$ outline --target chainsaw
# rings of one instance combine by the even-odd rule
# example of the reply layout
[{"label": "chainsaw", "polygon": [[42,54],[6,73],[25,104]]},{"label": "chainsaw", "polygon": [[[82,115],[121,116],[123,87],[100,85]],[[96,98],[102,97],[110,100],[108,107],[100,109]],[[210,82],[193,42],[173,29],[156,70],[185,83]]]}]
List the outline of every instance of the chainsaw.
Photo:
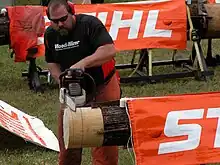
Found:
[{"label": "chainsaw", "polygon": [[[76,68],[66,69],[63,73],[62,72],[59,78],[60,80],[60,90],[59,99],[61,104],[66,104],[71,110],[76,111],[76,107],[81,107],[85,105],[87,101],[86,96],[86,92],[84,88],[83,89],[83,84],[85,84],[85,76],[89,76],[93,83],[93,94],[95,94],[96,90],[96,88],[94,80],[90,75],[86,73],[81,69]],[[93,96],[94,98],[96,97],[94,96]]]}]

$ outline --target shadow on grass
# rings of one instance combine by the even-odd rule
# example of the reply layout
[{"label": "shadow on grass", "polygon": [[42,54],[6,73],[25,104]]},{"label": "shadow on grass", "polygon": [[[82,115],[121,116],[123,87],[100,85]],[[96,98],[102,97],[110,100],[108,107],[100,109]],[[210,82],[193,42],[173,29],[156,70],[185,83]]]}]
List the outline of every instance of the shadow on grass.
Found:
[{"label": "shadow on grass", "polygon": [[24,150],[31,149],[31,148],[35,150],[48,151],[52,151],[48,149],[34,144],[30,142],[26,141],[22,138],[8,131],[3,128],[0,128],[0,151],[4,151],[5,150],[9,151],[20,150]]}]

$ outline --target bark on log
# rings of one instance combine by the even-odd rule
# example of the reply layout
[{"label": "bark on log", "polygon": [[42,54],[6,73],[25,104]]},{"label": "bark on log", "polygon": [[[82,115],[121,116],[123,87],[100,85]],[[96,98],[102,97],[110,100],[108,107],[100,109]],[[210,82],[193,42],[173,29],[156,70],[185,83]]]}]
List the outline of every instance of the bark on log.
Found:
[{"label": "bark on log", "polygon": [[211,17],[211,19],[208,19],[208,27],[206,31],[203,35],[203,38],[220,38],[220,5],[218,4],[206,4],[204,5],[207,11],[209,17]]},{"label": "bark on log", "polygon": [[77,108],[76,112],[75,112],[68,108],[65,108],[63,122],[64,138],[65,148],[82,148],[87,147],[110,146],[124,146],[128,144],[131,133],[130,130],[130,124],[128,116],[125,108],[121,108],[118,106],[105,106],[103,107],[95,108],[87,107],[81,108]]},{"label": "bark on log", "polygon": [[[203,39],[220,38],[220,5],[218,4],[204,4],[204,9],[207,13],[207,16],[199,16],[198,13],[198,7],[197,0],[190,5],[189,5],[191,16],[192,21],[195,29],[197,29],[201,38]],[[189,25],[188,28],[189,30]]]}]

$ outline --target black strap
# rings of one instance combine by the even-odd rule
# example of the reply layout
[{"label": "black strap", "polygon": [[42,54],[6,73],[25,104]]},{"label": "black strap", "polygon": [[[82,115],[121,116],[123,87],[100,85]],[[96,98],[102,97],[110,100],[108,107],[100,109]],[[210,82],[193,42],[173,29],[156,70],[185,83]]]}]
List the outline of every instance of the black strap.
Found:
[{"label": "black strap", "polygon": [[111,79],[115,73],[116,72],[116,68],[114,66],[114,68],[108,75],[105,79],[104,81],[104,85],[108,84],[108,83]]}]

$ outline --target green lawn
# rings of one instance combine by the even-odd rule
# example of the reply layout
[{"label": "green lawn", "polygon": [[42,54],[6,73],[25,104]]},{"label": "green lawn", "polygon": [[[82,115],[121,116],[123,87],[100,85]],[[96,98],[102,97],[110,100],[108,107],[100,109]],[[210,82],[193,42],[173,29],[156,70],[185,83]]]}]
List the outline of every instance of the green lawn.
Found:
[{"label": "green lawn", "polygon": [[[14,63],[8,52],[8,46],[0,46],[0,75],[1,79],[0,84],[0,99],[19,109],[32,116],[35,116],[42,120],[47,127],[57,134],[57,113],[59,109],[59,101],[58,97],[59,91],[58,89],[47,89],[43,94],[39,93],[35,93],[29,89],[26,78],[21,77],[21,72],[27,69],[28,65],[27,63]],[[219,76],[220,66],[215,68],[215,74],[213,78],[206,81],[197,81],[193,78],[175,79],[154,84],[142,83],[130,85],[126,84],[122,84],[123,97],[158,96],[162,96],[170,94],[196,93],[198,92],[219,91],[220,74]],[[34,145],[24,144],[17,144],[17,141],[11,141],[15,147],[10,146],[0,147],[0,165],[53,165],[57,164],[57,153]],[[133,158],[128,151],[124,149],[120,149],[120,154],[119,165],[133,165]],[[130,61],[132,52],[118,52],[116,60],[118,64],[125,63]],[[157,50],[154,55],[154,59],[172,59],[170,52],[165,50]],[[172,66],[167,66],[165,67],[157,67],[153,68],[153,73],[167,73],[175,71]],[[83,153],[83,165],[89,165],[91,158],[89,149],[85,149]],[[220,42],[216,40],[213,44],[213,54],[219,53],[218,46]],[[43,58],[39,58],[37,62],[42,68],[46,67],[45,63]],[[10,140],[5,136],[0,136],[1,142]],[[184,51],[180,52],[188,57],[190,52]],[[27,4],[25,0],[15,1],[20,4],[25,2]],[[39,3],[33,0],[28,2],[28,4]],[[131,70],[125,73],[121,73],[122,75],[131,73]],[[203,48],[206,52],[206,47]],[[206,46],[205,42],[203,45]]]},{"label": "green lawn", "polygon": [[[21,72],[27,69],[28,64],[22,63],[14,63],[10,57],[8,51],[8,46],[2,46],[0,49],[0,53],[1,57],[0,66],[1,71],[0,74],[1,79],[0,84],[0,99],[32,116],[36,116],[42,120],[46,126],[56,134],[57,132],[57,122],[56,124],[57,111],[59,110],[58,89],[46,89],[45,93],[35,93],[29,89],[26,79],[21,77]],[[215,76],[206,82],[202,81],[197,81],[192,78],[175,79],[155,84],[134,84],[132,85],[122,84],[123,97],[152,96],[161,96],[171,94],[194,93],[208,91],[219,91],[219,80],[220,82],[219,71],[220,67],[215,67]],[[42,164],[53,165],[57,163],[57,153],[35,146],[36,145],[21,144],[17,146],[17,141],[11,142],[16,146],[13,148],[5,147],[1,147],[0,154],[0,165],[27,165]],[[120,156],[119,165],[132,165],[132,158],[128,151],[120,148]],[[120,52],[117,56],[117,63],[124,63],[130,59],[131,59],[131,52]],[[154,68],[154,73],[167,73],[171,71],[176,71],[171,67],[160,67]],[[90,165],[90,154],[89,149],[85,149],[83,155],[83,165]],[[164,56],[171,58],[170,54],[165,54],[162,58],[163,50],[154,55],[158,58],[164,59]],[[42,57],[37,62],[41,67],[45,68],[45,63]],[[217,52],[217,45],[220,41],[213,42],[215,46],[214,52]],[[8,137],[1,137],[2,141],[8,141]],[[131,73],[131,70],[126,72],[126,74]]]}]

